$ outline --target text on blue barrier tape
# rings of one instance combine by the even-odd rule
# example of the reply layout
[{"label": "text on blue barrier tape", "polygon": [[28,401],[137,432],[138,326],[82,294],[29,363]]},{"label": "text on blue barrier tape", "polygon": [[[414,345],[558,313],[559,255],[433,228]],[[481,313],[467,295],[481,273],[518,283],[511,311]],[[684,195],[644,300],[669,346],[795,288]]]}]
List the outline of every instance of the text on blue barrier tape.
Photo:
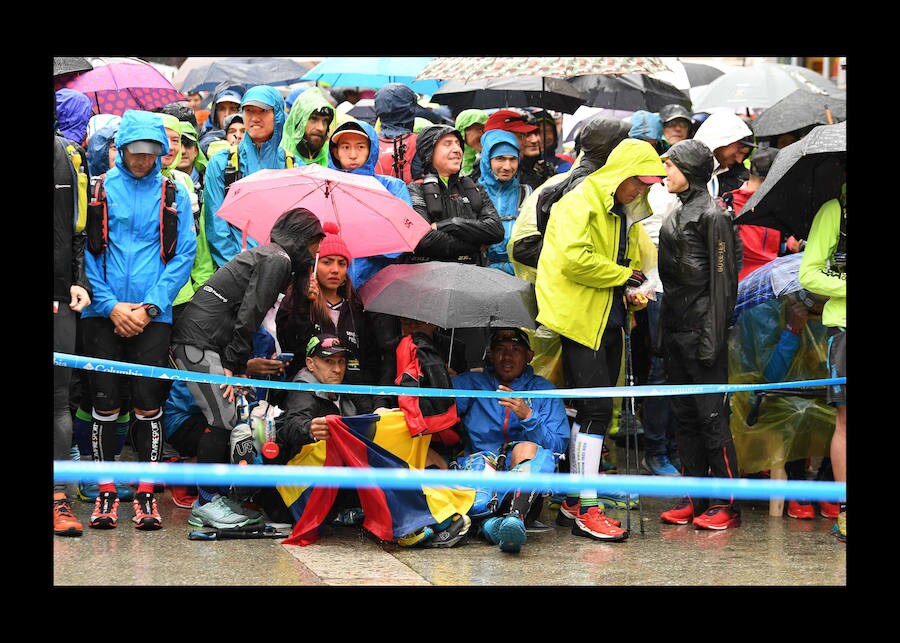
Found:
[{"label": "text on blue barrier tape", "polygon": [[734,497],[741,499],[767,499],[774,496],[834,501],[846,499],[846,483],[820,481],[674,477],[634,475],[591,475],[494,472],[486,474],[482,471],[389,468],[313,467],[278,465],[237,465],[193,463],[105,462],[54,461],[54,479],[58,482],[113,480],[123,482],[142,480],[178,485],[197,484],[271,487],[276,485],[289,486],[313,485],[344,488],[369,487],[408,489],[422,487],[472,487],[485,486],[485,479],[490,478],[490,487],[500,491],[522,489],[563,492],[578,492],[586,488],[595,488],[598,492],[615,491],[652,496]]},{"label": "text on blue barrier tape", "polygon": [[192,382],[299,391],[316,391],[352,394],[405,396],[498,398],[503,397],[548,398],[601,398],[666,396],[722,393],[789,388],[819,387],[846,383],[846,377],[769,383],[684,385],[653,385],[536,390],[503,392],[499,391],[401,387],[397,386],[326,384],[253,379],[201,373],[53,352],[53,365],[126,375]]}]

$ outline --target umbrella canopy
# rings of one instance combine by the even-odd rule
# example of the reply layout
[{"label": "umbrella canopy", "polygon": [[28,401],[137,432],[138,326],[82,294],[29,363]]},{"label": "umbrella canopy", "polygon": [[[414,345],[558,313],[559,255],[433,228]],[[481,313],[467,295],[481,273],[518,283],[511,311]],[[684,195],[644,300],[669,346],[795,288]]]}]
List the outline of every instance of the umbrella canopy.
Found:
[{"label": "umbrella canopy", "polygon": [[571,84],[588,95],[587,105],[593,107],[630,111],[646,110],[652,112],[658,112],[664,105],[677,103],[691,110],[691,99],[687,94],[669,83],[649,75],[629,73],[621,75],[585,75],[570,79]]},{"label": "umbrella canopy", "polygon": [[172,102],[185,100],[184,96],[151,64],[138,58],[88,58],[93,68],[57,84],[56,90],[65,87],[83,93],[90,98],[95,107],[95,112],[122,115],[127,109],[152,110]]},{"label": "umbrella canopy", "polygon": [[267,85],[276,86],[287,85],[297,82],[309,71],[310,67],[290,58],[264,57],[232,57],[222,59],[193,69],[188,73],[181,85],[182,91],[207,91],[213,89],[221,82],[228,81],[233,84],[240,84],[248,87],[256,85]]},{"label": "umbrella canopy", "polygon": [[431,95],[440,87],[441,83],[434,80],[421,81],[416,78],[431,59],[430,57],[328,57],[308,71],[301,80],[327,84],[331,86],[344,86],[363,87],[376,89],[388,83],[399,83],[407,85],[417,93]]},{"label": "umbrella canopy", "polygon": [[85,71],[93,69],[93,65],[84,57],[53,57],[53,75],[56,76],[69,73]]},{"label": "umbrella canopy", "polygon": [[695,62],[683,61],[676,58],[662,58],[670,70],[652,73],[652,77],[669,83],[677,88],[686,92],[692,88],[704,86],[725,73],[724,70],[709,64]]},{"label": "umbrella canopy", "polygon": [[846,101],[838,98],[812,93],[802,89],[796,89],[790,94],[763,111],[750,126],[758,138],[775,136],[815,125],[832,124],[846,119]]},{"label": "umbrella canopy", "polygon": [[817,126],[802,139],[781,149],[775,159],[763,183],[749,199],[735,220],[735,224],[750,224],[778,229],[799,239],[806,239],[814,217],[821,205],[831,199],[839,197],[845,177],[846,159],[846,121],[837,124]]},{"label": "umbrella canopy", "polygon": [[567,78],[589,74],[651,73],[668,69],[660,58],[650,57],[436,57],[429,62],[416,78],[421,79],[457,80],[464,82],[470,82],[495,78],[507,78],[527,76]]},{"label": "umbrella canopy", "polygon": [[398,252],[413,251],[420,240],[431,228],[424,218],[403,201],[392,194],[374,177],[348,173],[312,164],[294,168],[260,170],[233,183],[216,214],[261,243],[267,243],[272,226],[282,213],[296,207],[305,207],[314,213],[323,224],[330,221],[337,224],[341,235],[353,257],[361,257]]},{"label": "umbrella canopy", "polygon": [[705,111],[715,108],[730,107],[737,111],[760,108],[766,109],[798,88],[816,94],[832,96],[839,96],[843,95],[836,85],[819,74],[803,67],[778,63],[759,63],[751,66],[737,69],[718,77],[701,90],[697,91],[694,102],[694,110]]},{"label": "umbrella canopy", "polygon": [[368,98],[369,99],[364,98],[359,100],[351,107],[347,110],[347,114],[359,120],[364,121],[374,126],[378,118],[374,106],[374,99]]},{"label": "umbrella canopy", "polygon": [[511,327],[535,328],[534,318],[537,313],[533,284],[496,269],[452,262],[432,261],[418,264],[393,264],[379,271],[360,288],[359,293],[367,311],[386,313],[432,323],[443,328]]},{"label": "umbrella canopy", "polygon": [[501,107],[538,107],[565,113],[573,113],[587,100],[587,95],[578,90],[568,82],[559,78],[531,76],[527,77],[505,78],[468,82],[450,80],[444,83],[432,96],[432,101],[449,107],[456,113],[469,108],[487,109]]}]

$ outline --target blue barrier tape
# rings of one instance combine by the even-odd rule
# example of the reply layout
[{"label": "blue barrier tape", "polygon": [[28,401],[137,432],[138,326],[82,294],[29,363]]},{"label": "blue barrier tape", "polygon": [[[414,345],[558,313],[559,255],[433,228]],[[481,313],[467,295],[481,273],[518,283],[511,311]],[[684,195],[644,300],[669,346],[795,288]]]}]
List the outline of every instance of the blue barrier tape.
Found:
[{"label": "blue barrier tape", "polygon": [[312,467],[277,465],[237,465],[192,463],[104,462],[54,461],[54,479],[58,482],[113,480],[124,482],[139,480],[181,485],[187,484],[252,486],[269,487],[277,485],[300,486],[313,485],[344,488],[365,487],[408,489],[421,487],[485,486],[486,477],[491,479],[490,486],[500,491],[520,489],[578,492],[586,488],[595,488],[600,494],[604,491],[622,491],[650,496],[734,497],[741,499],[767,499],[773,496],[817,500],[839,501],[846,498],[846,483],[817,481],[675,477],[635,475],[591,475],[494,472],[485,475],[484,471],[396,469],[337,467]]},{"label": "blue barrier tape", "polygon": [[252,379],[201,373],[53,352],[53,366],[59,366],[108,372],[116,374],[205,383],[300,391],[316,391],[352,394],[406,396],[497,398],[504,397],[541,398],[597,398],[642,397],[705,394],[789,388],[821,387],[837,384],[846,384],[846,377],[811,380],[768,383],[688,385],[653,385],[558,389],[503,392],[499,391],[401,387],[397,386],[327,384]]}]

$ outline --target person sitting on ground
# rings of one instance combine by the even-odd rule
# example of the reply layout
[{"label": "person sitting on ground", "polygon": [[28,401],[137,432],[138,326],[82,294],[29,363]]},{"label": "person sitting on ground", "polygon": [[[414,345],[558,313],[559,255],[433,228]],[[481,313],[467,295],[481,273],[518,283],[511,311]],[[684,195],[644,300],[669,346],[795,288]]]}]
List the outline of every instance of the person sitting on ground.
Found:
[{"label": "person sitting on ground", "polygon": [[[566,452],[570,437],[570,429],[563,402],[561,398],[526,398],[518,397],[498,398],[457,396],[456,400],[458,411],[466,430],[464,455],[456,459],[461,469],[481,470],[488,469],[526,473],[552,473],[555,469],[558,455]],[[530,364],[534,356],[526,334],[518,328],[499,328],[492,331],[489,356],[483,372],[469,371],[452,378],[453,388],[461,390],[519,391],[554,389],[554,385],[546,379],[535,374]],[[482,523],[482,531],[487,540],[505,552],[518,553],[526,540],[526,526],[535,520],[540,512],[542,494],[536,489],[519,489],[505,495],[494,513],[491,492],[478,494],[470,515],[490,516]]]}]

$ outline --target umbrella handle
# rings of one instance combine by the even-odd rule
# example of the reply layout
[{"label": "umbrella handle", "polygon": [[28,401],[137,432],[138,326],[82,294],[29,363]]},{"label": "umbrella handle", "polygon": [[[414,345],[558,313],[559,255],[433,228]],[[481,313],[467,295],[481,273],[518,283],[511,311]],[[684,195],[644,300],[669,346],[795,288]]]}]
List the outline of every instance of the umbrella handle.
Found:
[{"label": "umbrella handle", "polygon": [[[317,279],[317,268],[319,257],[318,251],[315,256],[314,264],[311,270],[310,278]],[[318,296],[318,289],[316,289],[316,292],[309,290],[307,295],[309,300],[312,301],[316,300]]]}]

